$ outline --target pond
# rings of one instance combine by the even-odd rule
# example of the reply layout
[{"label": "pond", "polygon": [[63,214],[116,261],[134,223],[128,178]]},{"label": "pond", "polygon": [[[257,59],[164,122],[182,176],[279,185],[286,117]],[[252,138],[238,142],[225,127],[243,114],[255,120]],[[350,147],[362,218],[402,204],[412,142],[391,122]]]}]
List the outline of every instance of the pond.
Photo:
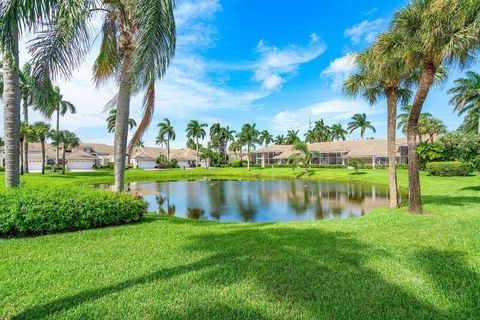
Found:
[{"label": "pond", "polygon": [[[300,180],[203,180],[148,182],[133,182],[126,185],[126,191],[140,193],[149,204],[149,211],[161,214],[193,219],[212,220],[231,222],[265,222],[337,219],[361,216],[374,208],[388,206],[388,187],[352,183],[308,181]],[[97,187],[108,189],[110,185],[98,185]]]}]

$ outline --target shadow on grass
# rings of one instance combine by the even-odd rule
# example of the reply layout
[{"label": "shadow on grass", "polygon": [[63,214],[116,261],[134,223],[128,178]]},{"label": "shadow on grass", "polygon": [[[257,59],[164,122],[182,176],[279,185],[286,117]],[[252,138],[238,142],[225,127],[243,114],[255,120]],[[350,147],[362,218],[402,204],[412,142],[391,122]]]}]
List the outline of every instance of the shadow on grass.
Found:
[{"label": "shadow on grass", "polygon": [[460,189],[460,190],[473,191],[480,191],[480,186],[468,186],[470,187],[465,187]]},{"label": "shadow on grass", "polygon": [[422,196],[422,201],[427,204],[430,203],[439,205],[437,204],[441,203],[442,205],[449,206],[459,206],[459,207],[472,205],[475,204],[480,204],[480,197],[472,196],[441,196],[425,195],[427,196]]},{"label": "shadow on grass", "polygon": [[366,172],[352,172],[354,173],[350,173],[350,175],[365,175],[368,173]]},{"label": "shadow on grass", "polygon": [[[456,313],[447,313],[428,304],[413,293],[387,280],[372,267],[372,263],[388,258],[388,253],[360,242],[347,233],[322,231],[318,229],[297,229],[281,227],[252,226],[248,228],[237,228],[208,232],[190,237],[188,244],[181,250],[188,254],[205,253],[205,258],[195,262],[162,269],[160,262],[157,270],[125,281],[59,298],[46,303],[34,306],[16,315],[13,319],[38,318],[48,318],[89,303],[93,303],[110,295],[140,286],[168,280],[188,274],[189,287],[205,287],[211,290],[254,282],[256,290],[245,286],[243,296],[256,296],[255,300],[238,300],[238,306],[223,308],[225,302],[213,300],[208,306],[197,305],[188,299],[189,294],[183,294],[184,300],[179,301],[178,314],[155,314],[155,318],[203,318],[230,319],[234,318],[251,319],[273,318],[272,311],[277,318],[293,318],[297,317],[333,319],[386,319],[390,318],[423,319],[455,318]],[[440,252],[422,251],[416,263],[428,273],[441,287],[444,294],[460,300],[458,304],[469,308],[468,314],[480,316],[480,312],[473,304],[475,285],[479,283],[474,274],[467,272],[463,261],[454,255]],[[262,307],[269,306],[269,310],[252,310],[253,302],[259,302]],[[142,305],[142,314],[149,314],[149,305]],[[182,286],[179,290],[189,290]]]}]

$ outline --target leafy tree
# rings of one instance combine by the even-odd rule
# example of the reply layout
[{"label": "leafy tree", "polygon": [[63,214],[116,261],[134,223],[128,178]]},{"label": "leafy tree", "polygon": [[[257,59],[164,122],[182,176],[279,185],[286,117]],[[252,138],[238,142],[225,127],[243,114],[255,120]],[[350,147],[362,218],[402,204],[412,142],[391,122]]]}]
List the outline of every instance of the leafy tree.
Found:
[{"label": "leafy tree", "polygon": [[358,170],[364,167],[365,163],[365,160],[361,158],[350,158],[348,161],[349,166],[351,166],[355,169],[355,173],[358,174]]},{"label": "leafy tree", "polygon": [[367,120],[365,112],[361,114],[357,113],[352,116],[352,121],[348,123],[348,128],[347,128],[350,132],[350,134],[354,131],[358,129],[360,130],[360,136],[362,140],[363,140],[366,129],[371,129],[375,134],[376,130],[373,126],[370,121]]},{"label": "leafy tree", "polygon": [[62,175],[65,175],[66,159],[65,161],[66,150],[69,149],[77,147],[80,143],[80,139],[72,132],[64,130],[60,130],[62,131],[56,132],[54,133],[54,137],[57,137],[57,140],[55,140],[51,143],[57,147],[57,151],[61,146],[62,150]]},{"label": "leafy tree", "polygon": [[220,124],[218,123],[214,123],[216,124],[212,124],[209,131],[210,138],[210,142],[212,146],[216,151],[219,155],[220,151],[221,139],[221,134],[222,128]]},{"label": "leafy tree", "polygon": [[308,166],[310,163],[312,157],[312,153],[308,150],[308,147],[306,143],[299,141],[297,141],[293,146],[292,150],[297,151],[301,152],[301,162],[303,163],[304,167],[304,173],[307,174],[308,172]]},{"label": "leafy tree", "polygon": [[289,145],[292,145],[299,141],[300,141],[300,139],[298,135],[299,134],[299,130],[288,130],[287,133],[287,135],[285,143]]},{"label": "leafy tree", "polygon": [[[243,156],[242,149],[243,145],[241,141],[238,139],[236,140],[235,140],[229,145],[228,150],[234,152],[236,158],[240,157],[240,160],[243,160]],[[239,153],[237,157],[237,152]]]},{"label": "leafy tree", "polygon": [[[116,115],[116,109],[112,109],[111,111],[110,109],[109,115],[106,120],[107,122],[107,129],[109,133],[113,133],[115,131]],[[131,118],[128,119],[128,124],[129,130],[133,129],[137,125],[135,120]]]},{"label": "leafy tree", "polygon": [[261,145],[265,144],[265,146],[267,146],[274,141],[273,137],[274,136],[267,131],[268,130],[264,130],[260,132],[259,138],[258,140]]},{"label": "leafy tree", "polygon": [[346,135],[348,132],[348,131],[344,129],[342,125],[339,123],[332,125],[330,129],[331,133],[331,137],[337,141],[342,140],[346,140]]},{"label": "leafy tree", "polygon": [[215,153],[211,148],[207,147],[202,147],[200,150],[200,159],[205,161],[205,166],[208,170],[209,167],[209,164],[212,158],[214,157]]},{"label": "leafy tree", "polygon": [[175,140],[176,136],[175,130],[174,129],[169,120],[169,119],[165,118],[164,121],[158,124],[159,130],[158,136],[157,137],[157,141],[159,141],[164,139],[166,140],[167,152],[167,160],[170,161],[170,142],[171,140]]},{"label": "leafy tree", "polygon": [[198,166],[199,162],[199,139],[204,139],[206,135],[206,132],[204,128],[208,126],[207,124],[203,123],[201,123],[197,120],[192,120],[188,123],[186,131],[187,135],[187,138],[195,139],[196,143],[195,142],[196,156],[196,166]]},{"label": "leafy tree", "polygon": [[[225,165],[226,164],[227,164],[228,159],[227,158],[227,149],[228,143],[235,140],[235,136],[234,136],[236,132],[235,130],[230,130],[230,129],[227,125],[226,127],[222,127],[220,131],[221,151],[223,152],[224,156],[223,160]],[[220,157],[219,160],[219,165],[220,163]]]},{"label": "leafy tree", "polygon": [[480,73],[472,71],[468,71],[465,78],[461,78],[454,81],[454,86],[448,90],[448,94],[454,94],[449,104],[454,105],[454,112],[458,112],[459,115],[468,114],[470,118],[476,117],[477,121],[476,125],[477,127],[477,132],[480,136]]},{"label": "leafy tree", "polygon": [[437,135],[443,134],[447,132],[447,128],[443,122],[442,120],[434,118],[427,118],[425,125],[424,123],[425,130],[424,132],[429,135],[431,144],[432,143],[434,143],[434,136]]},{"label": "leafy tree", "polygon": [[255,143],[257,143],[260,132],[256,129],[256,124],[244,124],[242,127],[241,131],[238,136],[239,142],[240,140],[242,144],[247,146],[247,170],[250,171],[251,152],[252,148],[255,149]]},{"label": "leafy tree", "polygon": [[45,142],[51,131],[50,126],[50,125],[43,122],[35,122],[33,125],[33,130],[36,137],[38,141],[40,141],[41,145],[42,167],[41,171],[42,175],[46,172],[44,172],[45,164]]}]

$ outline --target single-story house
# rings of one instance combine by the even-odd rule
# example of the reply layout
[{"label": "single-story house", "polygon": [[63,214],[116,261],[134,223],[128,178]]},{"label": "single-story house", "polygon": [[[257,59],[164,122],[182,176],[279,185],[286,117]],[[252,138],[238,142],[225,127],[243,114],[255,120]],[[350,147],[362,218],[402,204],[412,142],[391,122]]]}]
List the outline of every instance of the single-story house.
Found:
[{"label": "single-story house", "polygon": [[97,157],[89,153],[77,149],[70,152],[66,153],[66,168],[73,170],[83,170],[92,169],[96,163]]}]

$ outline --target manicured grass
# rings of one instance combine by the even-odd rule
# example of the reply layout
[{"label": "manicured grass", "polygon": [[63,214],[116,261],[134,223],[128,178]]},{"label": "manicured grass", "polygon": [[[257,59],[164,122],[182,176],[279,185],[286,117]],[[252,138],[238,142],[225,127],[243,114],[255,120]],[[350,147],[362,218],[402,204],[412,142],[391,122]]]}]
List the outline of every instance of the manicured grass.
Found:
[{"label": "manicured grass", "polygon": [[[400,210],[378,209],[361,218],[295,223],[225,223],[194,221],[150,215],[140,224],[29,238],[0,240],[0,318],[149,319],[284,319],[480,319],[480,177],[429,177],[422,174],[423,198],[427,214],[420,216],[407,214],[404,205]],[[255,169],[248,173],[243,168],[206,170],[157,172],[133,170],[127,172],[127,180],[156,180],[208,176],[246,178],[302,178],[301,170],[281,169]],[[111,183],[112,172],[98,172],[89,174],[49,175],[44,177],[29,175],[22,178],[26,184],[67,184]],[[369,170],[354,176],[350,170],[332,169],[316,169],[309,172],[308,178],[315,179],[387,183],[387,172],[383,170]],[[405,188],[406,171],[399,171],[400,183]]]}]

